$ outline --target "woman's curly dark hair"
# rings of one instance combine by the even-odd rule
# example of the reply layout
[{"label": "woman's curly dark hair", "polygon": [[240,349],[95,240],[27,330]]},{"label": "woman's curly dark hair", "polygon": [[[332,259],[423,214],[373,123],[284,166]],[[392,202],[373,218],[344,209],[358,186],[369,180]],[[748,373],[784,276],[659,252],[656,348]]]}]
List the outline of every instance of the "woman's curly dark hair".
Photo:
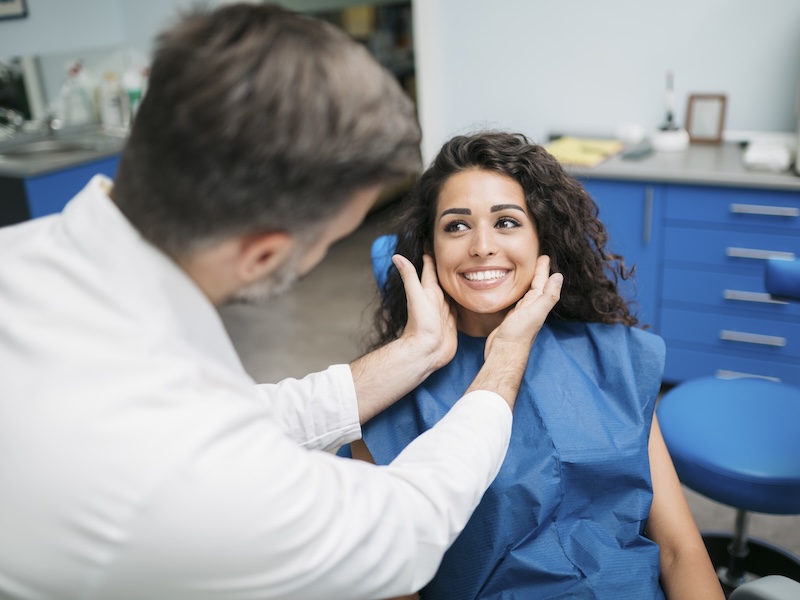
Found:
[{"label": "woman's curly dark hair", "polygon": [[[552,272],[560,272],[565,276],[560,300],[547,319],[637,325],[638,320],[617,290],[618,280],[629,280],[635,270],[626,267],[622,256],[607,252],[608,232],[598,218],[598,207],[580,183],[566,172],[555,158],[542,147],[530,142],[524,135],[500,132],[482,132],[467,136],[458,136],[445,143],[432,164],[421,176],[390,225],[389,232],[397,236],[396,252],[409,259],[421,274],[423,254],[433,254],[433,235],[438,196],[448,178],[462,171],[476,168],[508,175],[519,183],[523,190],[527,206],[537,227],[541,253],[550,255]],[[395,267],[391,264],[375,318],[379,346],[399,337],[407,322],[407,306],[403,284]]]}]

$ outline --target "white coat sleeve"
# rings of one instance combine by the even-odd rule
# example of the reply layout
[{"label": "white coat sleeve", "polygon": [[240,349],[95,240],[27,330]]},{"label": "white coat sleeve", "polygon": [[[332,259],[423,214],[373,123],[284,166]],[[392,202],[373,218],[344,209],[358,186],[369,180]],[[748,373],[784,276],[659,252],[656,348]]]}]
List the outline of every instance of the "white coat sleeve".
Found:
[{"label": "white coat sleeve", "polygon": [[510,437],[512,414],[504,400],[492,392],[478,391],[464,396],[438,424],[411,443],[389,466],[377,466],[300,448],[269,423],[254,423],[213,441],[144,506],[116,563],[106,570],[101,596],[124,600],[144,598],[285,599],[369,599],[384,598],[416,591],[433,578],[444,553],[464,526],[502,464]]},{"label": "white coat sleeve", "polygon": [[360,438],[361,434],[355,388],[349,364],[333,365],[323,372],[310,374],[301,379],[288,378],[276,384],[261,384],[257,386],[258,393],[285,434],[297,443],[309,449],[330,450]]}]

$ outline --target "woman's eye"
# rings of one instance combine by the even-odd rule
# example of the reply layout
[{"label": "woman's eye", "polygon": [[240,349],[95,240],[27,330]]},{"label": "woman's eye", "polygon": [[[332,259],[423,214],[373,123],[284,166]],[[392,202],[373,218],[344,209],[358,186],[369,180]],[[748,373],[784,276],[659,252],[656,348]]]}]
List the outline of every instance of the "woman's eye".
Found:
[{"label": "woman's eye", "polygon": [[453,221],[446,224],[443,230],[448,233],[452,233],[464,231],[467,229],[467,225],[461,221]]},{"label": "woman's eye", "polygon": [[508,229],[517,227],[521,226],[520,222],[510,217],[501,217],[497,223],[495,227]]}]

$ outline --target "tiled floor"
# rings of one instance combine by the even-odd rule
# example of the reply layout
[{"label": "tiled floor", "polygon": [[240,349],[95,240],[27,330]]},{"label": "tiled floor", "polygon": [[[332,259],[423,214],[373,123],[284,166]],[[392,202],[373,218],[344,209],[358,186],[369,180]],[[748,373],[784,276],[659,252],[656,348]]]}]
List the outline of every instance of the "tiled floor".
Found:
[{"label": "tiled floor", "polygon": [[[248,371],[259,382],[276,381],[285,377],[298,377],[336,363],[345,363],[359,356],[366,346],[365,337],[371,329],[372,308],[376,292],[371,273],[369,258],[369,244],[380,233],[386,210],[370,215],[362,227],[352,236],[334,246],[322,264],[288,293],[262,306],[233,306],[222,309],[223,319]],[[778,516],[753,514],[750,523],[750,535],[769,541],[800,556],[800,516]],[[735,514],[732,509],[706,499],[687,490],[687,497],[700,529],[708,531],[731,531]]]}]

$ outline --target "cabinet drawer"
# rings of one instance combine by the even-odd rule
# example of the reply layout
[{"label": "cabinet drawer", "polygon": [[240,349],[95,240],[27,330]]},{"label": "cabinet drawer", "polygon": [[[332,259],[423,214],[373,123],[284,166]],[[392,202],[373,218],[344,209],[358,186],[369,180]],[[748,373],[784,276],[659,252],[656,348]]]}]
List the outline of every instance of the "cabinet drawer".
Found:
[{"label": "cabinet drawer", "polygon": [[729,313],[744,312],[751,313],[755,316],[779,319],[785,318],[796,319],[800,318],[800,302],[790,302],[773,299],[765,292],[764,274],[731,274],[708,270],[683,269],[666,267],[663,274],[662,296],[665,306],[684,304],[702,305],[711,309]]},{"label": "cabinet drawer", "polygon": [[662,311],[661,334],[667,342],[674,341],[701,345],[711,351],[718,351],[747,354],[767,359],[774,358],[783,360],[800,359],[800,323],[794,322],[717,313],[685,310],[665,307]]},{"label": "cabinet drawer", "polygon": [[674,383],[694,378],[706,376],[732,377],[751,376],[763,377],[773,380],[800,385],[800,367],[795,363],[770,360],[764,360],[731,354],[700,351],[685,347],[672,345],[667,347],[664,381]]},{"label": "cabinet drawer", "polygon": [[703,223],[711,223],[727,227],[740,225],[765,227],[786,228],[800,231],[800,194],[793,192],[770,190],[752,190],[748,189],[669,185],[665,191],[667,220],[676,220]]},{"label": "cabinet drawer", "polygon": [[765,267],[765,261],[769,258],[780,258],[792,261],[800,256],[800,234],[773,234],[695,229],[671,226],[666,228],[664,239],[664,254],[666,263],[678,262],[715,267],[734,267],[753,270],[763,275]]}]

